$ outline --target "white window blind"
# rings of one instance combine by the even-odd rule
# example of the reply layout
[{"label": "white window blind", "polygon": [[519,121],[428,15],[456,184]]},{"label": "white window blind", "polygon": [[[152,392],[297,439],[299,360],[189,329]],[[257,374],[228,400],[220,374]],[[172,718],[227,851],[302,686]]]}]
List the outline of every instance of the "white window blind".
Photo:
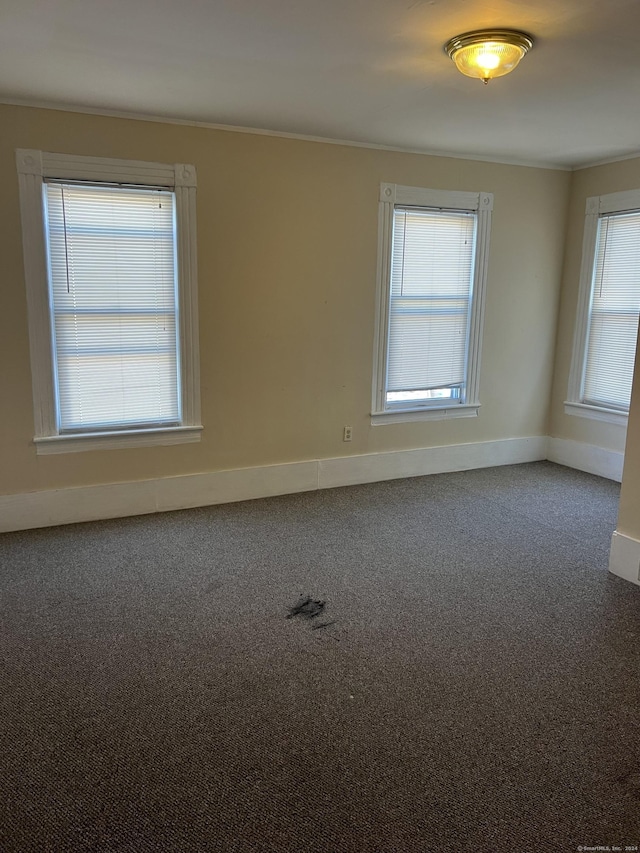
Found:
[{"label": "white window blind", "polygon": [[179,372],[178,309],[174,194],[171,190],[52,182],[44,183],[57,416],[59,433],[159,426],[179,424],[181,416]]},{"label": "white window blind", "polygon": [[434,210],[395,206],[393,216],[388,355],[386,393],[387,403],[415,401],[419,403],[447,399],[463,402],[466,378],[468,337],[472,291],[477,217],[475,213],[451,210]]},{"label": "white window blind", "polygon": [[588,327],[587,353],[585,363],[583,394],[583,403],[628,410],[631,392],[640,308],[640,211],[601,216],[599,221]]}]

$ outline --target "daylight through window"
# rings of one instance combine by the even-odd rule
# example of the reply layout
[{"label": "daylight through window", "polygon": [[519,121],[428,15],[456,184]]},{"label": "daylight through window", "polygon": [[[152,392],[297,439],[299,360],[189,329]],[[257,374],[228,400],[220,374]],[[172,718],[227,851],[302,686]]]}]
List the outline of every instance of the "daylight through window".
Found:
[{"label": "daylight through window", "polygon": [[49,267],[55,366],[57,412],[60,432],[180,423],[174,209],[174,193],[164,190],[114,187],[47,182],[45,186]]},{"label": "daylight through window", "polygon": [[197,308],[196,173],[194,166],[69,155],[22,149],[16,152],[19,179],[34,408],[34,441],[38,454],[182,443],[201,440]]},{"label": "daylight through window", "polygon": [[609,194],[587,199],[582,263],[572,362],[565,411],[569,414],[615,423],[626,424],[630,402],[640,310],[640,190]]},{"label": "daylight through window", "polygon": [[470,416],[477,414],[481,332],[492,198],[489,194],[434,191],[385,184],[381,187],[378,328],[374,368],[373,411],[374,423],[388,421],[399,415],[405,418]]}]

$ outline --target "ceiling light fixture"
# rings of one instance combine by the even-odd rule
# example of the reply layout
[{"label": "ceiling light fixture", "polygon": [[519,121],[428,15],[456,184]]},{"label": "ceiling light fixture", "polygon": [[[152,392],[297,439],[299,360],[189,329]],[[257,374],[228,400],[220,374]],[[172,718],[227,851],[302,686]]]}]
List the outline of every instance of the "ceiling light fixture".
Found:
[{"label": "ceiling light fixture", "polygon": [[511,72],[533,45],[533,37],[519,31],[497,29],[468,32],[450,39],[444,47],[445,51],[455,63],[459,71],[467,76],[480,79],[486,84],[491,79],[502,76]]}]

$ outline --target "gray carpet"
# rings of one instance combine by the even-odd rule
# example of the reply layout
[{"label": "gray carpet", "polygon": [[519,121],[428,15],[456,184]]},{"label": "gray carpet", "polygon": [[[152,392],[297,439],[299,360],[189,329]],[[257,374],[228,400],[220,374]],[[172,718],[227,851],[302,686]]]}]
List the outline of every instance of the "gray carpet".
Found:
[{"label": "gray carpet", "polygon": [[[0,813],[0,851],[235,851],[410,852],[576,851],[582,846],[637,844],[640,840],[640,589],[606,573],[608,549],[616,518],[618,485],[545,462],[347,488],[167,514],[9,534],[0,538],[2,590],[2,651]],[[302,595],[327,602],[314,618],[285,617]]]}]

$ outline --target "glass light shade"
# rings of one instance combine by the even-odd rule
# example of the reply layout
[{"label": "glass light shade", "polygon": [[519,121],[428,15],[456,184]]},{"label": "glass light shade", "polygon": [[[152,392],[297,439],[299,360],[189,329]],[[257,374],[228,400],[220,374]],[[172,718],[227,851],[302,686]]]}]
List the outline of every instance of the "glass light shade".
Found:
[{"label": "glass light shade", "polygon": [[486,83],[491,79],[510,73],[533,45],[533,39],[524,33],[506,30],[470,32],[452,39],[445,46],[445,50],[455,63],[460,72],[470,77],[481,79]]}]

